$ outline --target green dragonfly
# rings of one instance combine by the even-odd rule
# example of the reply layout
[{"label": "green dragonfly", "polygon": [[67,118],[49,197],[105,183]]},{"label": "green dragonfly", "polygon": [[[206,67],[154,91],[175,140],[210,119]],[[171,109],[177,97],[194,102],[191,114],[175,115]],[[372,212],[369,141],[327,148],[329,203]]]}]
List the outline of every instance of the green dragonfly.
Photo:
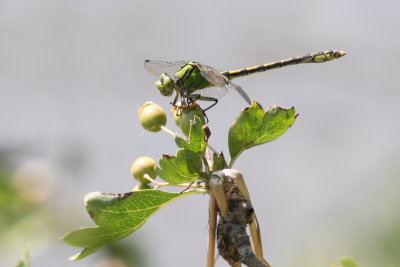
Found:
[{"label": "green dragonfly", "polygon": [[181,104],[180,107],[184,108],[196,100],[213,101],[215,102],[204,110],[204,112],[218,103],[218,99],[226,94],[228,90],[233,89],[239,93],[250,106],[251,102],[250,98],[242,88],[231,81],[232,79],[250,74],[302,63],[321,63],[342,57],[346,54],[344,51],[334,50],[329,50],[321,52],[309,54],[298,57],[242,69],[220,72],[213,68],[194,61],[178,61],[170,62],[154,60],[145,60],[144,65],[148,72],[160,78],[156,83],[156,85],[163,96],[171,96],[175,90],[176,94],[172,103],[175,107],[179,99]]}]

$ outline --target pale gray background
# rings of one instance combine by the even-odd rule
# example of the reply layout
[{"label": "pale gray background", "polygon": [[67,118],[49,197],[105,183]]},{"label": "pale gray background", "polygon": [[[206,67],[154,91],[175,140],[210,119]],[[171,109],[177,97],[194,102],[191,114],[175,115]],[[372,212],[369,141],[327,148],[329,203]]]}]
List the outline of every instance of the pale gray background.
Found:
[{"label": "pale gray background", "polygon": [[[78,1],[22,1],[2,0],[0,6],[0,146],[3,150],[26,149],[30,151],[16,158],[14,169],[32,163],[49,168],[53,178],[52,193],[46,201],[51,213],[56,212],[69,223],[42,235],[32,241],[29,234],[19,240],[1,244],[0,265],[9,266],[17,261],[27,242],[32,246],[32,266],[94,266],[102,257],[102,250],[79,262],[68,262],[67,258],[80,250],[57,240],[65,233],[78,227],[93,225],[83,207],[83,197],[88,191],[123,192],[131,190],[135,183],[130,174],[130,165],[136,157],[147,155],[157,159],[162,153],[175,153],[176,147],[169,135],[144,132],[138,120],[137,110],[146,100],[153,100],[169,110],[170,99],[160,96],[154,84],[157,79],[146,72],[143,66],[144,59],[181,60],[195,60],[222,70],[241,68],[327,49],[345,50],[349,55],[333,62],[297,66],[249,76],[235,81],[266,108],[274,104],[286,107],[294,106],[300,115],[291,129],[276,141],[247,151],[237,161],[235,168],[244,173],[261,226],[265,255],[273,266],[328,266],[346,255],[352,256],[363,266],[386,266],[394,261],[385,261],[379,256],[385,251],[384,244],[376,241],[385,229],[399,224],[400,122],[399,107],[400,1]],[[207,196],[196,195],[181,199],[159,211],[139,230],[127,239],[145,246],[150,266],[205,266],[208,200]],[[227,154],[227,132],[232,121],[245,104],[238,94],[231,92],[214,108],[208,112],[212,134],[211,144]],[[169,115],[168,128],[178,131]],[[228,266],[224,261],[219,260],[217,266]]]}]

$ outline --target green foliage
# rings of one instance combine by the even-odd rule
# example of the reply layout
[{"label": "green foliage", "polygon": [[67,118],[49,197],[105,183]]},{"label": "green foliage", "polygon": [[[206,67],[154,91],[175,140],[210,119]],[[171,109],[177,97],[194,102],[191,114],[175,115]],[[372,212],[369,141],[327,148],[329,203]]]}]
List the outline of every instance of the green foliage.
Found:
[{"label": "green foliage", "polygon": [[219,154],[214,153],[213,156],[213,171],[216,171],[221,170],[227,167],[227,164],[224,157],[223,153],[222,152]]},{"label": "green foliage", "polygon": [[178,184],[188,182],[192,182],[200,179],[202,170],[202,163],[201,159],[199,155],[189,150],[185,149],[179,149],[176,156],[171,156],[165,155],[159,159],[159,165],[156,169],[157,174],[164,180],[172,184]]},{"label": "green foliage", "polygon": [[269,142],[281,136],[294,122],[297,116],[294,108],[288,109],[284,109],[274,105],[264,112],[260,104],[254,101],[252,105],[240,112],[232,126],[230,128],[228,137],[229,151],[232,159],[229,164],[230,168],[239,155],[246,149]]},{"label": "green foliage", "polygon": [[159,209],[172,201],[184,196],[195,193],[205,193],[202,191],[191,191],[184,193],[173,193],[156,190],[145,190],[119,194],[106,194],[98,192],[89,193],[85,198],[86,209],[93,220],[98,226],[96,227],[84,227],[71,232],[62,237],[62,240],[70,245],[84,248],[81,252],[71,257],[70,260],[76,260],[81,259],[91,254],[107,244],[121,239],[129,235],[143,225],[147,219]]},{"label": "green foliage", "polygon": [[341,259],[341,263],[343,267],[358,267],[358,265],[352,258],[346,257]]},{"label": "green foliage", "polygon": [[30,246],[28,245],[25,250],[24,256],[20,259],[16,265],[16,267],[30,267]]},{"label": "green foliage", "polygon": [[198,116],[194,116],[194,122],[193,119],[190,123],[189,140],[187,140],[178,135],[175,137],[175,141],[178,146],[178,147],[186,149],[191,151],[200,155],[203,155],[205,150],[207,147],[207,143],[205,140],[205,133],[202,127],[204,123]]},{"label": "green foliage", "polygon": [[[358,265],[352,258],[348,257],[345,257],[341,259],[341,266],[344,267],[358,267]],[[336,265],[332,265],[331,267],[337,267]]]},{"label": "green foliage", "polygon": [[12,179],[12,173],[6,168],[0,167],[0,231],[0,236],[19,221],[37,212],[38,208],[34,204],[22,198],[20,192],[19,194],[18,189]]},{"label": "green foliage", "polygon": [[[122,194],[107,194],[96,192],[88,194],[85,198],[86,209],[98,227],[84,227],[71,232],[62,237],[63,241],[71,245],[84,248],[81,252],[71,257],[71,261],[81,259],[96,251],[105,245],[126,237],[142,226],[150,216],[163,206],[176,199],[194,193],[205,193],[207,189],[197,189],[183,193],[172,193],[159,190],[161,184],[157,184],[156,189],[141,190],[138,186],[133,192]],[[196,115],[178,116],[180,125],[190,125],[188,139],[174,134],[175,142],[179,148],[176,156],[164,155],[159,160],[156,170],[157,175],[165,181],[167,186],[177,185],[189,188],[186,183],[197,181],[208,181],[212,171],[221,170],[228,166],[223,154],[214,153],[212,160],[205,157],[205,152],[208,145],[208,135],[204,128],[204,121]],[[274,140],[284,133],[294,122],[296,118],[294,108],[287,110],[277,107],[272,107],[265,112],[256,101],[251,106],[240,113],[231,127],[229,133],[229,149],[231,157],[229,168],[235,160],[245,149]]]}]

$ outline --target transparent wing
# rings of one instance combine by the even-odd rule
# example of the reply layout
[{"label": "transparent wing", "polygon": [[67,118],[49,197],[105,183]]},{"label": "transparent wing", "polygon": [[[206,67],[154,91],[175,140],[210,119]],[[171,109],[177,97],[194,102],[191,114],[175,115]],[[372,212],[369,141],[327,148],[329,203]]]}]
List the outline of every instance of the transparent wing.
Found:
[{"label": "transparent wing", "polygon": [[200,71],[203,77],[207,79],[211,84],[218,87],[222,87],[226,85],[229,81],[226,77],[221,74],[220,73],[219,71],[213,68],[196,62],[197,63],[194,63]]},{"label": "transparent wing", "polygon": [[202,96],[209,97],[213,98],[218,99],[224,96],[225,96],[228,91],[228,89],[224,86],[222,87],[210,87],[194,91],[192,94],[197,94]]},{"label": "transparent wing", "polygon": [[[225,95],[228,89],[233,89],[239,93],[250,106],[251,100],[247,94],[240,86],[235,84],[222,74],[218,71],[213,68],[199,63],[195,63],[204,78],[205,78],[212,84],[217,87],[213,87],[199,90],[195,92],[201,95],[212,97],[217,99]],[[216,96],[211,96],[214,94]]]},{"label": "transparent wing", "polygon": [[168,75],[168,76],[172,76],[182,67],[187,64],[187,61],[177,61],[171,62],[155,60],[145,60],[144,65],[145,69],[150,73],[158,77],[163,73],[169,74]]},{"label": "transparent wing", "polygon": [[246,102],[250,105],[251,105],[251,100],[247,94],[240,86],[235,84],[230,81],[229,82],[227,85],[227,87],[229,87],[233,89],[239,93]]}]

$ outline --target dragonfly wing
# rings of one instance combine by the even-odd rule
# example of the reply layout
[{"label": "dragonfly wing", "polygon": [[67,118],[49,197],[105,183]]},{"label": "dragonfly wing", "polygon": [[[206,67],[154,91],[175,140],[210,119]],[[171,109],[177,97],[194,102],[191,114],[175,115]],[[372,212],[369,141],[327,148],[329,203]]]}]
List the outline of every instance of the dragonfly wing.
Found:
[{"label": "dragonfly wing", "polygon": [[197,94],[201,96],[209,97],[211,98],[218,99],[224,96],[228,91],[228,89],[224,86],[222,87],[209,87],[202,89],[194,91],[192,94],[196,95]]},{"label": "dragonfly wing", "polygon": [[[249,105],[251,104],[251,100],[247,94],[240,86],[235,84],[226,77],[223,75],[218,71],[211,67],[197,63],[196,64],[196,65],[199,69],[203,77],[207,79],[210,83],[214,85],[218,88],[224,88],[224,95],[226,94],[227,90],[227,88],[233,89],[239,93]],[[208,90],[208,88],[204,89],[198,91]],[[217,89],[212,87],[213,91]],[[223,96],[221,95],[222,96],[216,97],[213,98],[218,98]],[[222,91],[223,90],[219,89],[218,91]]]},{"label": "dragonfly wing", "polygon": [[196,62],[197,63],[194,63],[200,71],[200,72],[204,78],[208,80],[211,84],[218,87],[222,87],[226,85],[229,81],[229,80],[218,71],[213,68]]},{"label": "dragonfly wing", "polygon": [[230,81],[229,82],[226,86],[233,89],[238,92],[249,105],[251,105],[251,100],[247,94],[242,88],[241,86],[235,84]]},{"label": "dragonfly wing", "polygon": [[145,69],[150,73],[158,77],[162,74],[165,73],[170,77],[174,75],[180,68],[187,64],[187,61],[177,61],[171,62],[155,60],[145,60],[144,65]]}]

